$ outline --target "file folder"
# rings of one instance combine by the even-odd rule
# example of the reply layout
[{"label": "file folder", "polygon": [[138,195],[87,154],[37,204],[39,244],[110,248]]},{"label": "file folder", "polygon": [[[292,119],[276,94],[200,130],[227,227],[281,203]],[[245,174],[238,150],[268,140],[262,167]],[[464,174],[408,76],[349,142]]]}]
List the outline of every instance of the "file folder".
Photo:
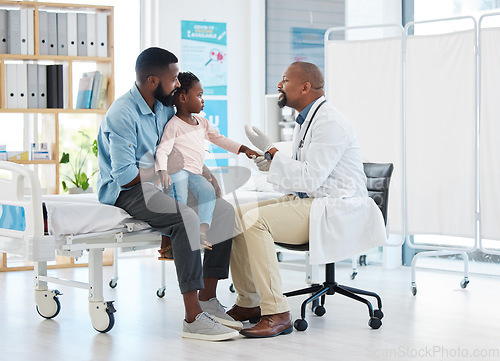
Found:
[{"label": "file folder", "polygon": [[8,10],[8,22],[7,20],[8,27],[8,38],[7,42],[8,46],[8,54],[21,54],[21,49],[20,18],[20,10]]},{"label": "file folder", "polygon": [[48,51],[48,55],[57,55],[57,14],[53,12],[48,12],[47,15],[47,29]]},{"label": "file folder", "polygon": [[38,96],[38,106],[41,110],[47,108],[47,76],[46,65],[38,65],[38,79],[37,84],[38,92],[37,90]]},{"label": "file folder", "polygon": [[65,13],[57,13],[56,19],[57,23],[57,54],[60,55],[68,55],[67,38],[67,14]]},{"label": "file folder", "polygon": [[78,55],[77,50],[77,14],[75,13],[67,13],[67,39],[68,55],[71,56],[76,56]]},{"label": "file folder", "polygon": [[3,9],[0,9],[0,54],[7,54],[8,52],[7,39],[8,36],[7,32],[8,28],[7,24],[8,18],[8,14],[7,10]]},{"label": "file folder", "polygon": [[78,13],[77,16],[77,55],[80,56],[87,56],[87,23],[86,14],[82,13]]},{"label": "file folder", "polygon": [[96,25],[97,57],[108,57],[108,18],[107,14],[99,11],[96,15]]},{"label": "file folder", "polygon": [[33,9],[27,9],[27,39],[28,42],[27,47],[27,54],[34,55],[34,13]]},{"label": "file folder", "polygon": [[27,107],[30,108],[38,108],[38,64],[27,64],[27,98],[28,96]]},{"label": "file folder", "polygon": [[58,85],[57,76],[57,65],[47,65],[46,70],[47,97],[47,108],[57,108],[58,103],[57,99],[58,95],[57,83]]},{"label": "file folder", "polygon": [[93,57],[97,56],[96,35],[96,15],[94,14],[86,14],[87,22],[86,31],[87,29],[87,56],[91,56]]},{"label": "file folder", "polygon": [[6,63],[5,66],[5,74],[6,78],[5,91],[5,98],[6,96],[5,103],[7,108],[12,109],[17,108],[17,64],[10,64]]},{"label": "file folder", "polygon": [[22,63],[20,64],[16,64],[17,70],[17,108],[22,109],[26,109],[28,104],[27,85],[27,63]]},{"label": "file folder", "polygon": [[39,11],[39,51],[40,55],[48,55],[48,38],[47,40],[48,32],[48,13],[45,11]]},{"label": "file folder", "polygon": [[104,109],[106,103],[107,95],[108,82],[109,80],[107,76],[101,76],[101,82],[99,92],[99,96],[97,108],[100,109]]},{"label": "file folder", "polygon": [[61,64],[57,64],[59,65],[55,65],[56,69],[57,79],[57,108],[61,108],[60,109],[64,108],[64,85],[63,87],[64,82],[63,69],[63,65]]},{"label": "file folder", "polygon": [[23,7],[20,11],[20,24],[21,50],[21,54],[28,54],[28,23],[27,25],[28,17],[28,9]]}]

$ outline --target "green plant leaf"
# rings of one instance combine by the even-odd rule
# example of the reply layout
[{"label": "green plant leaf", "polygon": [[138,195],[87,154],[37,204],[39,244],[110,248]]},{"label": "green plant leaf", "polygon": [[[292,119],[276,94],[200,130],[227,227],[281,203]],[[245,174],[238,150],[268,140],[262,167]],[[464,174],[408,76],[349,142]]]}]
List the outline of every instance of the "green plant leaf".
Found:
[{"label": "green plant leaf", "polygon": [[66,192],[68,191],[68,188],[65,181],[62,181],[63,190]]},{"label": "green plant leaf", "polygon": [[98,147],[97,140],[94,140],[92,144],[92,151],[96,158],[98,155]]},{"label": "green plant leaf", "polygon": [[68,153],[64,152],[63,153],[60,160],[60,164],[64,164],[69,163],[70,159],[70,155]]}]

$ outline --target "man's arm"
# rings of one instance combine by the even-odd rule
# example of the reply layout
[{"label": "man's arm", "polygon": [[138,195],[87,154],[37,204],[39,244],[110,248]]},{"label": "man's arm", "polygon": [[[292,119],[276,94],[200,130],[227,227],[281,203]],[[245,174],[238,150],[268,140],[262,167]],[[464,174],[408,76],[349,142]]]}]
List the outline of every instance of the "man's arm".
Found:
[{"label": "man's arm", "polygon": [[157,177],[154,166],[153,167],[145,169],[146,168],[139,168],[139,172],[135,178],[130,182],[124,185],[123,187],[131,187],[136,185],[142,182],[152,182],[156,181]]}]

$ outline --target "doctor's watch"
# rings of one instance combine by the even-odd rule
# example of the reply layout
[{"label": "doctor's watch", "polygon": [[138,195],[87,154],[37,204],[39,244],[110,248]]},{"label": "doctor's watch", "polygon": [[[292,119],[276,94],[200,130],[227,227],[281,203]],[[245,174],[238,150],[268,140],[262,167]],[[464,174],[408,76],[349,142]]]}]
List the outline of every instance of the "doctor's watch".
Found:
[{"label": "doctor's watch", "polygon": [[278,150],[274,147],[270,149],[264,153],[264,155],[265,159],[269,160],[269,161],[273,159],[274,155]]}]

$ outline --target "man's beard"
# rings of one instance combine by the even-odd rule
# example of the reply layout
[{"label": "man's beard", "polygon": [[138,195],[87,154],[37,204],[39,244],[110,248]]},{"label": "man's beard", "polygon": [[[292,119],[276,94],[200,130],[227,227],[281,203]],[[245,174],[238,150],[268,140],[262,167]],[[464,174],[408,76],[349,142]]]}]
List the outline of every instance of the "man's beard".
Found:
[{"label": "man's beard", "polygon": [[160,82],[155,90],[154,95],[155,99],[156,99],[166,107],[172,106],[174,101],[174,94],[177,89],[175,89],[169,94],[165,94],[162,87],[162,83]]},{"label": "man's beard", "polygon": [[279,92],[282,94],[281,100],[280,98],[277,103],[277,104],[280,108],[284,108],[285,107],[287,102],[286,93],[282,91]]}]

